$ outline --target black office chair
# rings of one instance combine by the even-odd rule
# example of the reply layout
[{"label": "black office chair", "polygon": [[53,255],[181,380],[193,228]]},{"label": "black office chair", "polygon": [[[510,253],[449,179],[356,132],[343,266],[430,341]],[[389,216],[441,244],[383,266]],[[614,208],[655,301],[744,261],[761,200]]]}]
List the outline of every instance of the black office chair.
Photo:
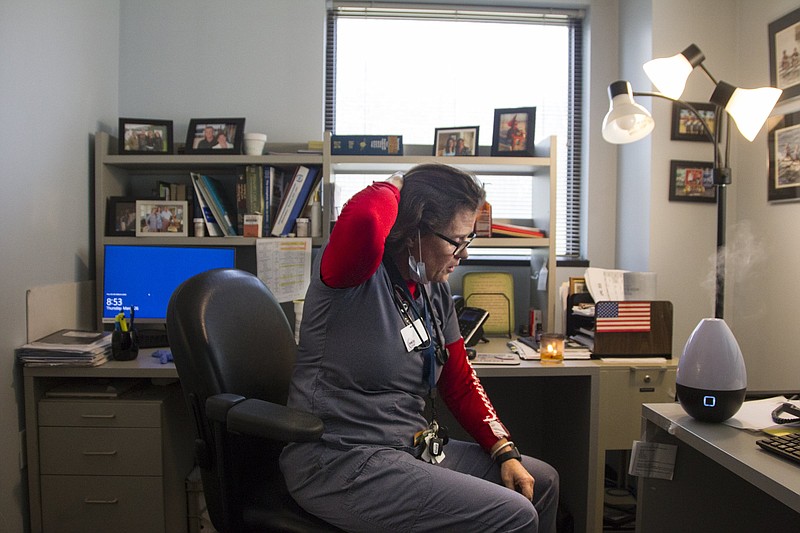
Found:
[{"label": "black office chair", "polygon": [[196,460],[201,470],[204,494],[211,521],[219,532],[278,532],[339,531],[301,509],[288,493],[278,465],[278,457],[285,442],[318,440],[323,431],[322,421],[314,415],[286,407],[289,382],[296,355],[294,336],[282,308],[267,287],[256,276],[240,270],[218,269],[199,274],[185,281],[175,290],[168,304],[167,329],[170,346],[186,400],[194,422]]}]

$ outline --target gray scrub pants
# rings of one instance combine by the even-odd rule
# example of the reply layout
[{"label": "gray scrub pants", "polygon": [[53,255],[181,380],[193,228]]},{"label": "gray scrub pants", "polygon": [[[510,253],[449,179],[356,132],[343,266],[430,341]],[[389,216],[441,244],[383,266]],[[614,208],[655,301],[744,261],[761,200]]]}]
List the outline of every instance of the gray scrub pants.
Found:
[{"label": "gray scrub pants", "polygon": [[[522,463],[535,479],[533,504],[520,494],[503,486],[500,477],[500,469],[477,444],[451,440],[444,448],[446,459],[439,465],[428,464],[406,452],[383,447],[363,446],[346,451],[333,450],[318,443],[287,448],[282,465],[289,489],[296,501],[309,512],[346,531],[375,533],[422,532],[530,532],[555,533],[559,488],[558,474],[549,464],[524,455]],[[286,468],[289,464],[302,466],[303,472]]]}]

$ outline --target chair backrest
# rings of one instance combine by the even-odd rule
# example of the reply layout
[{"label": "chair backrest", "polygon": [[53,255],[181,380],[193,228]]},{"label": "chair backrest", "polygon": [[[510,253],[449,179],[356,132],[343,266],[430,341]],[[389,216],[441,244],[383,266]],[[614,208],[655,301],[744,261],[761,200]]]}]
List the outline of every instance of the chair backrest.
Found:
[{"label": "chair backrest", "polygon": [[283,444],[267,445],[214,430],[205,413],[205,399],[216,394],[229,393],[285,405],[297,348],[290,325],[281,307],[267,287],[255,275],[236,269],[216,269],[199,274],[187,280],[176,289],[169,302],[167,314],[167,330],[170,346],[183,390],[195,427],[195,450],[203,481],[203,487],[209,511],[215,524],[225,521],[225,530],[236,530],[241,507],[255,484],[264,484],[264,480],[278,476],[278,456]]}]

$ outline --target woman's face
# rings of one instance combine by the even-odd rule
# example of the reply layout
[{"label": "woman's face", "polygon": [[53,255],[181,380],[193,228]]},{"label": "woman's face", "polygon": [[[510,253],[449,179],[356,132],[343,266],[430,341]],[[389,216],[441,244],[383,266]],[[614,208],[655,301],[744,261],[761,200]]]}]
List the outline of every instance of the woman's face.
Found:
[{"label": "woman's face", "polygon": [[[435,234],[429,234],[421,237],[420,245],[415,241],[411,247],[411,252],[417,261],[422,260],[425,264],[427,277],[430,282],[446,282],[460,261],[469,256],[466,249],[456,256],[452,255],[456,247]],[[472,233],[477,212],[464,210],[458,213],[447,227],[440,233],[453,241],[462,242]],[[421,248],[421,260],[420,257],[420,246]]]}]

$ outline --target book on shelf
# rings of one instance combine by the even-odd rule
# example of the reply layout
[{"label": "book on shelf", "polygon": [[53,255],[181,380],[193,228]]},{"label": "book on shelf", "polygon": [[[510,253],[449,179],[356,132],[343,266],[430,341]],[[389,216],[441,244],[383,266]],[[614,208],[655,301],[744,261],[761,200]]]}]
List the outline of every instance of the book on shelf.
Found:
[{"label": "book on shelf", "polygon": [[244,172],[238,172],[235,190],[236,204],[236,223],[237,233],[240,235],[244,235],[244,216],[247,212],[247,188],[246,179],[247,167]]},{"label": "book on shelf", "polygon": [[201,213],[206,225],[208,235],[212,237],[223,236],[224,234],[216,220],[213,213],[208,205],[205,197],[199,183],[199,174],[191,173],[190,175],[195,192],[195,196]]},{"label": "book on shelf", "polygon": [[225,236],[234,236],[238,235],[236,228],[233,222],[235,215],[232,208],[228,202],[220,180],[200,173],[198,181],[206,201]]},{"label": "book on shelf", "polygon": [[545,237],[544,233],[541,229],[534,227],[530,227],[507,223],[492,222],[492,235],[501,237],[505,236],[516,237],[523,237],[534,238]]},{"label": "book on shelf", "polygon": [[271,229],[271,236],[285,236],[290,233],[297,219],[308,201],[314,186],[320,173],[320,168],[313,166],[309,167],[300,165],[296,169],[288,187],[285,192]]}]

